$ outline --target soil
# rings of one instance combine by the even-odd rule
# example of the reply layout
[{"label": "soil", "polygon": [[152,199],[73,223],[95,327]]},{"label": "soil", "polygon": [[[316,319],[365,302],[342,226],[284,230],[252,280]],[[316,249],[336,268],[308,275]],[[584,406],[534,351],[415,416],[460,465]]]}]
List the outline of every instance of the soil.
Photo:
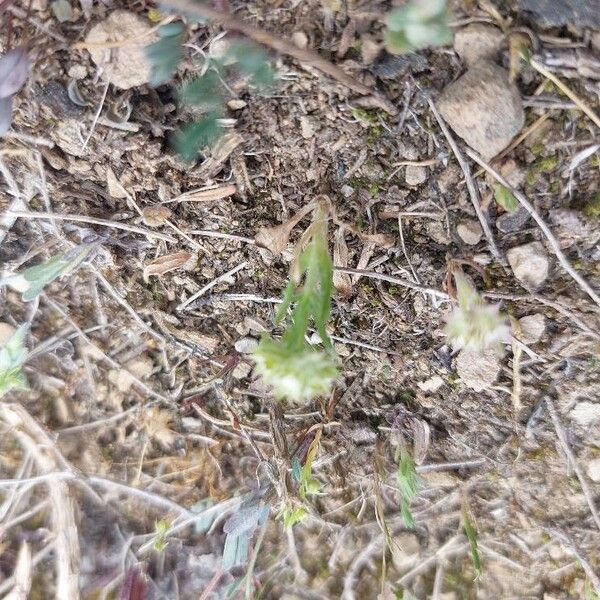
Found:
[{"label": "soil", "polygon": [[[581,599],[600,592],[599,483],[591,467],[600,455],[599,306],[568,276],[536,221],[518,219],[513,227],[495,227],[506,210],[495,201],[495,181],[471,162],[472,175],[501,257],[495,258],[485,237],[472,246],[457,234],[457,224],[477,219],[462,171],[428,103],[466,70],[450,46],[393,58],[382,49],[382,17],[390,8],[388,1],[262,0],[213,4],[285,40],[302,41],[397,107],[397,115],[365,104],[365,99],[313,68],[272,52],[279,81],[268,93],[255,93],[244,80],[230,81],[230,131],[192,165],[181,160],[169,145],[170,136],[191,113],[177,102],[177,85],[201,69],[203,57],[223,30],[216,26],[189,23],[185,59],[173,83],[122,90],[105,83],[86,49],[73,49],[95,24],[120,7],[147,21],[157,10],[151,2],[72,2],[70,19],[60,23],[45,0],[0,3],[3,50],[27,42],[33,67],[25,88],[15,97],[12,130],[0,143],[0,275],[14,272],[85,242],[95,243],[91,255],[76,271],[47,285],[38,299],[27,303],[9,286],[0,287],[0,322],[30,325],[25,373],[31,389],[2,397],[0,452],[0,592],[14,588],[19,550],[27,543],[33,556],[28,594],[14,598],[50,598],[59,593],[60,545],[78,544],[73,570],[81,598],[226,598],[249,564],[223,572],[224,524],[237,508],[228,502],[284,478],[320,433],[313,472],[321,492],[302,501],[308,516],[287,532],[278,514],[284,499],[271,490],[263,497],[271,510],[263,540],[251,566],[248,598]],[[329,332],[344,366],[331,396],[304,406],[278,405],[254,374],[246,352],[264,331],[278,333],[272,318],[289,276],[294,247],[311,218],[302,219],[280,256],[253,243],[259,229],[280,224],[323,193],[330,199],[338,218],[330,223],[331,244],[348,246],[337,265],[367,271],[344,279],[334,297]],[[530,66],[522,65],[516,78],[531,133],[492,165],[503,173],[517,169],[520,188],[558,240],[568,261],[595,290],[600,290],[598,231],[599,147],[582,159],[582,151],[598,143],[598,127],[572,102]],[[444,298],[451,261],[460,261],[481,292],[513,319],[542,313],[546,326],[541,338],[523,349],[507,344],[496,381],[477,392],[457,375],[455,353],[443,332],[450,302]],[[453,28],[480,21],[533,36],[546,65],[591,108],[599,106],[597,34],[574,24],[550,30],[510,2],[452,2]],[[431,434],[418,462],[419,494],[410,506],[416,526],[407,528],[400,511],[398,487],[398,437],[416,451],[420,430]],[[550,275],[537,290],[522,287],[505,259],[508,249],[535,241],[543,243],[551,260]],[[73,526],[67,541],[61,538],[52,493],[44,480],[33,486],[15,481],[60,471]],[[225,503],[208,530],[192,526],[189,510],[206,508],[209,503]],[[464,524],[474,523],[483,567],[478,577]],[[155,275],[147,266],[178,251],[173,270]],[[234,184],[236,192],[213,200],[196,190]],[[10,216],[14,210],[55,213],[57,219]],[[160,540],[160,532],[188,518],[188,524]],[[427,176],[408,180],[406,169],[424,168]],[[27,452],[15,430],[36,443]],[[375,273],[399,278],[398,284],[378,279]],[[84,222],[89,217],[110,221],[107,225]],[[499,64],[510,66],[506,47]]]}]

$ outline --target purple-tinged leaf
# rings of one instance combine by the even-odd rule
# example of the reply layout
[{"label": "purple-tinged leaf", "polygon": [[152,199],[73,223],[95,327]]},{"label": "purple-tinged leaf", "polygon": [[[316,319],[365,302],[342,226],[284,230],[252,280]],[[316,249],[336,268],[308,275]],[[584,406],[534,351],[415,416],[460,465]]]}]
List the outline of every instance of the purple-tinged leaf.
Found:
[{"label": "purple-tinged leaf", "polygon": [[12,110],[12,97],[5,98],[0,98],[0,137],[9,129],[11,124]]},{"label": "purple-tinged leaf", "polygon": [[6,98],[15,94],[21,89],[28,77],[30,64],[25,47],[17,47],[10,51],[0,58],[0,98]]}]

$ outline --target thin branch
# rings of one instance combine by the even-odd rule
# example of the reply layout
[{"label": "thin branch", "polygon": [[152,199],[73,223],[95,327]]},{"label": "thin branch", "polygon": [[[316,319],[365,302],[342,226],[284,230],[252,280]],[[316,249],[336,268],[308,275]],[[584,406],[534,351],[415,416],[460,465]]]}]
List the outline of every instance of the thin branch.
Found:
[{"label": "thin branch", "polygon": [[479,194],[473,180],[470,167],[440,114],[433,101],[429,98],[428,102],[432,112],[434,115],[464,174],[471,201],[484,233],[493,256],[497,259],[501,259],[501,255],[496,245],[491,229],[481,208]]},{"label": "thin branch", "polygon": [[124,223],[82,215],[66,214],[68,215],[54,213],[26,211],[15,211],[9,210],[6,214],[13,217],[22,218],[45,219],[88,223],[106,226],[111,228],[123,230],[141,234],[149,238],[155,238],[174,243],[178,240],[171,236],[132,225]]},{"label": "thin branch", "polygon": [[569,445],[566,433],[561,422],[553,400],[549,396],[545,396],[545,401],[556,432],[559,443],[579,481],[581,485],[582,491],[586,499],[596,526],[600,531],[600,515],[596,507],[593,494],[589,487],[588,483],[583,472],[576,459]]},{"label": "thin branch", "polygon": [[522,193],[509,184],[502,175],[487,163],[475,152],[467,147],[466,152],[469,157],[482,167],[503,186],[507,188],[527,211],[537,223],[547,239],[553,251],[561,265],[564,269],[590,298],[600,307],[600,297],[578,272],[574,269],[562,251],[559,243],[547,225],[531,203]]},{"label": "thin branch", "polygon": [[448,300],[450,299],[449,295],[443,291],[432,288],[404,279],[372,271],[334,266],[334,270],[344,273],[359,275],[388,282],[418,291],[427,293],[440,298]]},{"label": "thin branch", "polygon": [[243,269],[249,264],[245,261],[219,276],[207,284],[189,298],[177,306],[176,310],[181,311],[185,309],[189,305],[219,283]]},{"label": "thin branch", "polygon": [[532,59],[530,61],[530,65],[542,75],[548,79],[553,83],[581,109],[594,123],[598,127],[600,127],[600,117],[576,94],[565,84],[557,77],[536,60]]}]

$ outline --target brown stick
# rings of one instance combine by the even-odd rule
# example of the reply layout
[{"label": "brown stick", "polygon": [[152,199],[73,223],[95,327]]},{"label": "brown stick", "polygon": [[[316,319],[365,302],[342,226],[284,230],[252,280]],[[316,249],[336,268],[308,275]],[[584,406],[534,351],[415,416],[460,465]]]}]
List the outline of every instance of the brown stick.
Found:
[{"label": "brown stick", "polygon": [[[302,49],[282,38],[274,36],[270,33],[239,20],[232,13],[223,13],[213,8],[207,3],[202,3],[191,0],[168,0],[164,3],[181,13],[208,19],[231,30],[238,31],[254,41],[316,68],[352,90],[362,95],[373,95],[373,90],[355,79],[311,49]],[[386,100],[377,96],[382,102],[381,107],[388,111],[396,112],[395,108]]]}]

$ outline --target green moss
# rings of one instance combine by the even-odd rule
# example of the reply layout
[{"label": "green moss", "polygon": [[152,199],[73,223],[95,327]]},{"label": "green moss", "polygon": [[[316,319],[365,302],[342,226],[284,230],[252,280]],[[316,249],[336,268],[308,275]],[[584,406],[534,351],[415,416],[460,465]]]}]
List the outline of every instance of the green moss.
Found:
[{"label": "green moss", "polygon": [[540,160],[536,162],[536,167],[539,172],[545,173],[549,173],[553,171],[556,167],[558,163],[558,155],[553,155],[551,156],[545,157]]},{"label": "green moss", "polygon": [[535,143],[530,149],[530,150],[534,155],[538,156],[544,153],[546,146],[542,143]]},{"label": "green moss", "polygon": [[600,217],[600,192],[597,192],[592,199],[584,208],[584,214],[591,218],[596,218]]}]

